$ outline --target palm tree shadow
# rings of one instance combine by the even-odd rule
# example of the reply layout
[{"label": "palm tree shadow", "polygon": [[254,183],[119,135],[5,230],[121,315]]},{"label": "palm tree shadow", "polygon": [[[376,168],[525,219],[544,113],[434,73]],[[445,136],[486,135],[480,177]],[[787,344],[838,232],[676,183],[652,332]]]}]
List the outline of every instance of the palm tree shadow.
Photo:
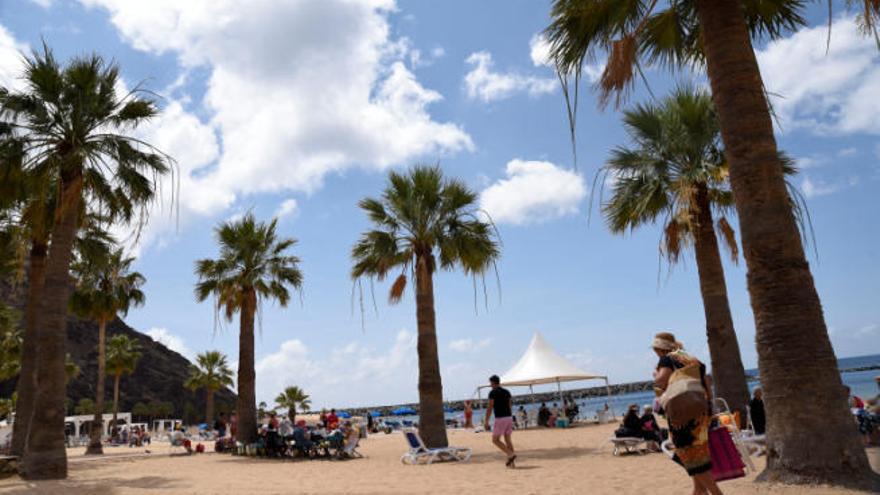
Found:
[{"label": "palm tree shadow", "polygon": [[23,494],[34,495],[52,495],[62,493],[66,495],[110,495],[118,493],[119,488],[128,488],[158,490],[174,488],[176,483],[170,479],[158,476],[145,476],[133,479],[112,477],[93,479],[86,481],[71,480],[39,482],[23,482],[22,485],[4,493],[15,495]]}]

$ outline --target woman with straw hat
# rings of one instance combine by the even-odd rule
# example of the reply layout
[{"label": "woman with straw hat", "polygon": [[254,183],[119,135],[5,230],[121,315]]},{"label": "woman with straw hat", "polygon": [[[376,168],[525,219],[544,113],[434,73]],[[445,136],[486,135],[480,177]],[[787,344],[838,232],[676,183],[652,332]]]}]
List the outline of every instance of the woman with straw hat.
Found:
[{"label": "woman with straw hat", "polygon": [[660,394],[666,391],[674,372],[686,367],[698,367],[700,379],[706,402],[705,410],[695,418],[680,424],[670,424],[670,435],[675,448],[674,460],[684,467],[693,481],[693,495],[709,494],[716,495],[722,494],[711,474],[712,465],[709,450],[708,433],[710,424],[709,387],[706,381],[706,366],[695,358],[684,352],[682,344],[676,340],[674,334],[667,332],[660,332],[655,335],[652,344],[652,348],[660,359],[654,373],[655,390]]}]

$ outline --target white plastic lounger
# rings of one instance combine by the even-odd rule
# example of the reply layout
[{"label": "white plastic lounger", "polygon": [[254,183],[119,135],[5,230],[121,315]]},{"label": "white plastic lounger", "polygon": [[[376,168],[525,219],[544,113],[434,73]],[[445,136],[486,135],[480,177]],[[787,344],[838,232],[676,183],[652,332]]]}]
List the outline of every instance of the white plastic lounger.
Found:
[{"label": "white plastic lounger", "polygon": [[[612,437],[608,440],[614,445],[613,455],[617,456],[623,453],[637,453],[639,454],[647,452],[647,442],[644,438],[630,437]],[[640,444],[643,448],[639,448]]]},{"label": "white plastic lounger", "polygon": [[433,448],[427,448],[418,433],[413,429],[405,429],[404,435],[410,448],[401,458],[401,462],[405,464],[415,465],[423,461],[428,465],[438,460],[442,461],[447,460],[466,462],[470,459],[472,452],[471,448],[457,447]]}]

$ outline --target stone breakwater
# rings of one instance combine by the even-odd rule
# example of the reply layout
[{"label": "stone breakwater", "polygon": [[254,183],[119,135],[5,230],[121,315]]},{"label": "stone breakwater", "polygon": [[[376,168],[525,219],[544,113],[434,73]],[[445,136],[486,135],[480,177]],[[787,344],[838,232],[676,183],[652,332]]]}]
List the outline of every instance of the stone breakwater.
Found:
[{"label": "stone breakwater", "polygon": [[[623,384],[610,385],[607,389],[604,385],[595,387],[567,390],[563,391],[563,396],[575,400],[598,397],[606,397],[609,388],[612,396],[649,391],[653,391],[653,381],[643,381]],[[410,408],[418,412],[419,407],[418,403],[403,404],[368,407],[349,408],[345,410],[355,416],[362,416],[371,411],[377,411],[383,416],[391,416],[393,410],[400,408]],[[552,391],[532,394],[524,394],[514,395],[513,400],[514,405],[528,404],[534,402],[559,402],[559,392]],[[464,400],[446,401],[445,406],[455,411],[462,411],[464,407]],[[474,403],[473,408],[483,408],[485,404],[478,404]],[[488,390],[483,390],[482,395],[484,403]]]},{"label": "stone breakwater", "polygon": [[[393,410],[400,408],[410,408],[418,412],[419,408],[418,403],[353,408],[345,409],[353,415],[363,416],[372,411],[377,411],[383,416],[391,416]],[[653,381],[642,381],[622,384],[610,385],[610,394],[614,396],[632,393],[644,392],[653,390]],[[558,402],[559,396],[557,391],[529,394],[520,394],[513,397],[514,405],[522,405],[534,402]],[[594,387],[584,388],[563,391],[563,395],[567,398],[578,400],[597,397],[605,397],[608,393],[605,386],[598,386]],[[857,372],[875,370],[880,370],[880,364],[860,367],[841,369],[841,373]],[[444,403],[446,407],[455,411],[462,411],[464,407],[464,400],[457,400]],[[484,407],[487,390],[482,393],[484,404],[474,403],[473,408]],[[747,374],[747,380],[752,381],[759,381],[758,375]]]}]

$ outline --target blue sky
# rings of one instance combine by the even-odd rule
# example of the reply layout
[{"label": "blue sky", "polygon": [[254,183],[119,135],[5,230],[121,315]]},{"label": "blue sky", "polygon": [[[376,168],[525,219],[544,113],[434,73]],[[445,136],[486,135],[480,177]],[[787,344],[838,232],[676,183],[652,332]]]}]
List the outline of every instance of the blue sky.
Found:
[{"label": "blue sky", "polygon": [[[16,86],[18,53],[46,40],[61,58],[96,51],[120,63],[127,88],[141,82],[162,96],[163,116],[138,132],[177,158],[181,174],[178,220],[169,204],[170,183],[139,245],[137,268],[147,276],[147,305],[128,314],[127,322],[189,356],[207,349],[221,349],[237,362],[237,325],[215,329],[211,304],[194,302],[193,261],[217,253],[211,230],[219,222],[251,210],[261,219],[279,215],[280,232],[300,240],[293,252],[302,258],[306,284],[301,299],[284,309],[264,304],[257,343],[258,399],[270,401],[284,385],[298,384],[312,395],[315,407],[416,401],[415,308],[410,294],[396,307],[386,304],[387,284],[376,284],[376,311],[367,292],[363,322],[349,274],[349,248],[368,224],[355,203],[382,190],[387,171],[419,162],[439,162],[447,174],[459,177],[480,193],[482,204],[498,222],[503,244],[499,289],[490,279],[487,302],[461,273],[440,273],[435,281],[441,366],[447,398],[464,398],[490,374],[503,372],[515,362],[536,330],[582,368],[608,374],[612,382],[648,379],[654,363],[647,345],[653,332],[670,329],[695,353],[707,358],[703,312],[692,258],[670,270],[658,260],[659,229],[646,228],[625,236],[611,236],[597,213],[588,219],[592,178],[611,147],[627,142],[616,110],[597,111],[594,93],[584,91],[579,115],[577,169],[573,166],[563,100],[551,69],[543,63],[539,32],[547,25],[548,1],[430,2],[403,1],[203,2],[84,0],[78,2],[0,0],[0,83]],[[759,44],[759,60],[779,118],[778,142],[804,169],[795,181],[807,197],[819,251],[810,260],[838,357],[880,353],[878,294],[880,139],[880,58],[872,41],[858,37],[847,12],[836,13],[830,55],[825,55],[826,18],[822,8],[808,13],[812,26],[771,45]],[[731,306],[746,366],[755,366],[754,324],[746,290],[744,265],[726,264]],[[652,91],[660,96],[678,82],[703,83],[702,77],[651,69],[647,73]],[[629,102],[645,101],[650,95],[638,85]]]}]

